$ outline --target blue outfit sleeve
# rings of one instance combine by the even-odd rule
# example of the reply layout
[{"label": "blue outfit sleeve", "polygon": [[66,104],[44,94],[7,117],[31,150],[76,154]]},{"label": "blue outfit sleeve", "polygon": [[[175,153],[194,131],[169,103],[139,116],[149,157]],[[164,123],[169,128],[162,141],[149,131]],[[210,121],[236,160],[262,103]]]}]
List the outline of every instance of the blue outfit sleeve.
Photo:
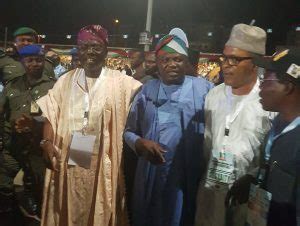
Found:
[{"label": "blue outfit sleeve", "polygon": [[127,121],[123,137],[125,141],[132,150],[136,151],[135,146],[136,141],[140,138],[141,133],[140,124],[138,124],[142,121],[140,120],[142,112],[140,112],[140,110],[143,104],[143,98],[142,91],[140,91],[135,97],[132,104],[127,120]]}]

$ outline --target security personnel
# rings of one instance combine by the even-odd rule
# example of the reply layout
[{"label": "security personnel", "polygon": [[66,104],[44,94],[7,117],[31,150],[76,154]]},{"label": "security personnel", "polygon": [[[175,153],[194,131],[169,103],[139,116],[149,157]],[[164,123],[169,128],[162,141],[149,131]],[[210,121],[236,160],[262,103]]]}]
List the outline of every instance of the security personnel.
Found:
[{"label": "security personnel", "polygon": [[[250,193],[246,191],[250,181],[258,183],[261,190],[261,194],[267,194],[267,192],[272,196],[269,205],[267,221],[267,226],[296,226],[300,225],[300,138],[299,140],[300,129],[300,48],[291,48],[283,51],[273,56],[273,58],[268,60],[261,58],[254,60],[254,64],[267,70],[261,80],[261,89],[260,94],[262,107],[267,111],[280,112],[274,120],[272,127],[266,138],[266,143],[262,157],[262,162],[256,178],[252,177],[248,175],[238,181],[232,188],[230,192],[232,198],[240,202],[246,201],[247,198],[242,197]],[[256,203],[265,203],[266,199],[266,195],[260,195],[256,197],[264,197]]]},{"label": "security personnel", "polygon": [[11,201],[14,197],[14,192],[13,181],[18,171],[22,168],[24,172],[24,196],[21,202],[20,207],[26,217],[38,218],[42,197],[42,192],[44,172],[45,168],[39,145],[42,133],[42,127],[41,112],[35,101],[45,95],[53,87],[55,80],[48,77],[44,72],[44,68],[45,58],[43,50],[39,45],[27,45],[18,51],[25,70],[25,74],[15,78],[9,82],[4,89],[0,101],[0,109],[2,109],[2,115],[6,123],[11,124],[11,130],[4,131],[4,148],[1,154],[2,164],[0,168],[0,213],[4,211],[12,211],[13,207]]},{"label": "security personnel", "polygon": [[[27,45],[32,44],[37,42],[37,32],[31,28],[27,27],[21,27],[16,30],[13,34],[14,38],[15,53],[11,56],[9,56],[2,51],[0,53],[0,80],[3,84],[4,86],[11,80],[17,77],[22,76],[25,72],[24,68],[20,62],[20,57],[17,51]],[[46,61],[45,64],[44,69],[45,73],[48,77],[53,78],[55,77],[54,70],[54,69],[50,62]]]}]

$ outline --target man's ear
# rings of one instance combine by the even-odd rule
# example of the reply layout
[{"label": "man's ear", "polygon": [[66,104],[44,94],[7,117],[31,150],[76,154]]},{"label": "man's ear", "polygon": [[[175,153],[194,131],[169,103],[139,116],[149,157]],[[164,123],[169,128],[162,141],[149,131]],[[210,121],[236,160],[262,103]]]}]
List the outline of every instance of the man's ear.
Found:
[{"label": "man's ear", "polygon": [[295,88],[296,88],[295,85],[291,82],[286,82],[285,88],[284,91],[287,95],[289,95],[293,93]]}]

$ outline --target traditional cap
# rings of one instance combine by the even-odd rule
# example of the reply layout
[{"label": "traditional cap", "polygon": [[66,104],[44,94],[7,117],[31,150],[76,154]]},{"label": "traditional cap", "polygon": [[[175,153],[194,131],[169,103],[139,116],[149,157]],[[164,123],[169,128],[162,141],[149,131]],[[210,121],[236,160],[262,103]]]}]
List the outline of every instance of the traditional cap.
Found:
[{"label": "traditional cap", "polygon": [[265,55],[266,38],[266,32],[262,29],[258,27],[244,24],[236,24],[232,29],[229,39],[225,45],[235,47],[249,52],[258,54]]},{"label": "traditional cap", "polygon": [[44,52],[43,48],[39,45],[34,44],[32,45],[27,45],[22,48],[18,51],[20,56],[22,57],[31,56],[43,56],[45,55]]},{"label": "traditional cap", "polygon": [[262,57],[256,58],[253,59],[254,64],[260,67],[264,68],[268,70],[275,71],[279,77],[280,76],[285,75],[297,82],[300,82],[300,48],[290,48],[292,49],[287,49],[275,54],[271,59],[266,59]]},{"label": "traditional cap", "polygon": [[108,42],[108,35],[107,30],[100,25],[89,25],[87,26],[82,28],[79,32],[77,38],[77,44],[79,44],[82,42],[90,40],[94,40],[104,42],[107,46]]},{"label": "traditional cap", "polygon": [[36,36],[37,34],[37,32],[33,29],[29,27],[21,27],[16,30],[15,31],[13,34],[14,37],[22,35],[32,35]]},{"label": "traditional cap", "polygon": [[180,28],[174,28],[170,31],[169,35],[173,35],[178,37],[185,42],[187,48],[189,48],[189,43],[186,35],[184,31]]},{"label": "traditional cap", "polygon": [[157,55],[163,54],[166,53],[177,53],[182,54],[188,56],[188,50],[185,41],[184,41],[179,37],[175,35],[169,35],[171,34],[164,36],[163,38],[159,40],[158,44],[156,46],[155,51]]}]

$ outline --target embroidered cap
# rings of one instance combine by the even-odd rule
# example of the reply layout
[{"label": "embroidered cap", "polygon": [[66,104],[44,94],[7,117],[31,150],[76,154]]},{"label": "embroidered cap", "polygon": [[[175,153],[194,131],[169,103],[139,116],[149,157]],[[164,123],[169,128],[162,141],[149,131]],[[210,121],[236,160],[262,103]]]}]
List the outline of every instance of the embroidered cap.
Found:
[{"label": "embroidered cap", "polygon": [[258,54],[265,55],[265,51],[266,41],[267,38],[266,33],[263,29],[258,27],[245,24],[236,24],[232,29],[229,39],[225,45],[235,47],[249,52]]}]

